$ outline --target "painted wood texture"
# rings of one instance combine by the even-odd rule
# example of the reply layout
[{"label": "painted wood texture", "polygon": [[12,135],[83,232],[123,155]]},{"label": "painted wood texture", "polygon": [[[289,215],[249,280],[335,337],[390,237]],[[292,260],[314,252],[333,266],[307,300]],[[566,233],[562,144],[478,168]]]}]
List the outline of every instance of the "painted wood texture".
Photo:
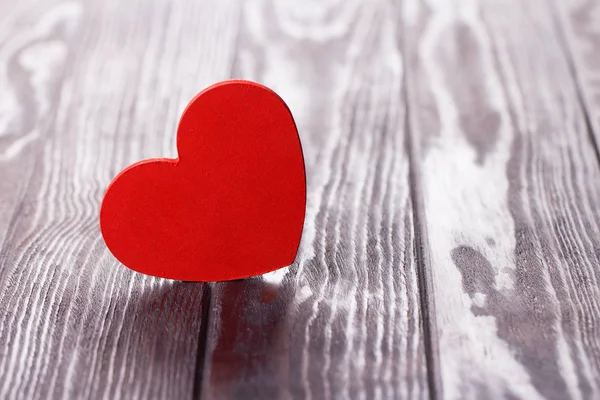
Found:
[{"label": "painted wood texture", "polygon": [[600,144],[600,11],[600,3],[593,0],[554,0],[557,11],[556,15],[564,38],[566,50],[569,54],[573,72],[578,81],[581,98],[585,106],[585,111],[598,148]]},{"label": "painted wood texture", "polygon": [[198,89],[230,75],[240,9],[234,1],[177,2],[144,0],[119,2],[105,1],[68,2],[38,1],[1,2],[0,55],[0,174],[0,237],[3,243],[0,264],[0,399],[94,398],[184,399],[192,397],[201,320],[202,285],[171,282],[138,275],[118,264],[106,250],[98,229],[98,208],[104,189],[116,172],[131,162],[145,157],[175,154],[175,130],[179,114]]},{"label": "painted wood texture", "polygon": [[296,263],[288,269],[254,280],[216,284],[213,292],[207,344],[207,357],[203,372],[203,398],[291,398],[324,399],[351,398],[426,398],[428,394],[414,250],[414,239],[405,137],[402,58],[397,46],[392,4],[384,1],[316,2],[309,5],[297,2],[254,1],[245,3],[234,77],[258,80],[275,89],[288,103],[297,121],[306,159],[308,183],[308,207],[303,239]]},{"label": "painted wood texture", "polygon": [[428,244],[426,252],[433,279],[439,343],[439,363],[445,399],[509,398],[535,399],[598,398],[600,394],[600,309],[598,257],[600,242],[600,171],[575,82],[551,7],[544,1],[481,1],[409,0],[404,9],[411,131],[415,139],[415,156],[418,166]]},{"label": "painted wood texture", "polygon": [[[0,0],[0,367],[0,399],[90,398],[161,399],[208,398],[303,398],[600,399],[600,215],[600,170],[595,143],[600,127],[598,4],[591,0],[458,0],[366,0],[302,2],[274,0],[180,1],[158,0],[106,1]],[[302,245],[294,266],[256,279],[209,285],[173,282],[137,275],[115,262],[102,243],[97,224],[98,207],[106,185],[121,168],[142,158],[175,155],[175,125],[184,106],[202,87],[225,78],[255,79],[272,87],[287,101],[298,123],[307,164],[308,206]]]}]

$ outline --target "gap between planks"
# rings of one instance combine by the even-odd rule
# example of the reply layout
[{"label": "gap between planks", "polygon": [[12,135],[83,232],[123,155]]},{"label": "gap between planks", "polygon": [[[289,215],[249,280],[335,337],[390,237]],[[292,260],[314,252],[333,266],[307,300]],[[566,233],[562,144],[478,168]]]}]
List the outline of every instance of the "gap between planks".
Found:
[{"label": "gap between planks", "polygon": [[197,350],[197,354],[192,395],[192,399],[200,399],[202,391],[206,361],[206,348],[208,340],[208,335],[211,319],[211,313],[213,284],[211,283],[204,284],[201,302],[201,312],[202,312]]},{"label": "gap between planks", "polygon": [[413,136],[415,133],[412,124],[416,123],[414,118],[411,118],[411,109],[409,101],[409,80],[407,76],[405,45],[404,40],[400,40],[404,63],[404,71],[403,78],[404,82],[402,95],[405,100],[405,121],[406,145],[409,164],[409,189],[412,205],[412,215],[414,230],[414,253],[416,267],[422,328],[423,329],[427,382],[431,399],[443,399],[443,389],[440,370],[439,343],[437,336],[437,331],[435,300],[433,289],[433,281],[430,261],[426,256],[427,234],[423,196],[418,183],[420,173],[415,155],[419,154],[418,147],[418,140],[414,140]]}]

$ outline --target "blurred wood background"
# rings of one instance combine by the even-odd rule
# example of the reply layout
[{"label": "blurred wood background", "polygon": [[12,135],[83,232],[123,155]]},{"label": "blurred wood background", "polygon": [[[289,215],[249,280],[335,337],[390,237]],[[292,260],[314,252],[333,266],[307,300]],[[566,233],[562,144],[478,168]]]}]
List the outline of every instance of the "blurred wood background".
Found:
[{"label": "blurred wood background", "polygon": [[[0,0],[0,399],[292,399],[599,399],[600,391],[600,1],[588,0],[85,0]],[[294,266],[258,278],[217,284],[183,283],[142,276],[121,266],[106,249],[98,228],[98,209],[105,188],[119,170],[140,159],[159,156],[176,157],[175,131],[180,114],[191,97],[213,82],[230,78],[252,79],[272,87],[288,102],[298,124],[307,165],[308,203],[303,240]]]}]

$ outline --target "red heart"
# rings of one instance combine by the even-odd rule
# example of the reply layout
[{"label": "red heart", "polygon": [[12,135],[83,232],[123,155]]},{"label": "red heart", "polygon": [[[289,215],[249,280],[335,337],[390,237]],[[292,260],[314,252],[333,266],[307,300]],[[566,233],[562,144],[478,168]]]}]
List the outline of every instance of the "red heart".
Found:
[{"label": "red heart", "polygon": [[101,205],[100,226],[106,244],[116,258],[131,269],[150,275],[184,281],[213,281],[238,279],[265,273],[291,264],[296,256],[302,232],[306,203],[306,186],[304,162],[298,133],[292,116],[284,101],[270,89],[252,82],[235,80],[218,83],[203,91],[192,100],[182,115],[177,132],[178,159],[150,159],[133,164],[121,172],[108,187]]}]

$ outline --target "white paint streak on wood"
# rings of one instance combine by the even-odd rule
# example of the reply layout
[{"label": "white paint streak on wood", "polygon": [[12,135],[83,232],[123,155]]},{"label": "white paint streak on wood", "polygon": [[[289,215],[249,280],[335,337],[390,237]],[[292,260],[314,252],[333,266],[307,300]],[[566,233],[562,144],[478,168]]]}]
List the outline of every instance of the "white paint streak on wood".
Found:
[{"label": "white paint streak on wood", "polygon": [[600,4],[593,0],[554,0],[553,2],[557,9],[559,28],[564,30],[566,40],[567,52],[572,58],[574,65],[574,70],[586,109],[589,116],[596,142],[596,146],[600,146],[600,22]]},{"label": "white paint streak on wood", "polygon": [[[440,347],[442,354],[442,374],[447,396],[451,398],[464,398],[463,383],[466,377],[475,375],[493,392],[501,392],[505,386],[517,387],[516,394],[532,399],[541,398],[535,390],[531,390],[528,374],[515,359],[509,347],[496,336],[497,323],[492,316],[474,316],[470,310],[473,301],[463,290],[461,273],[454,265],[451,255],[454,248],[467,244],[481,252],[487,260],[493,260],[496,290],[512,289],[513,285],[514,254],[514,227],[505,195],[508,188],[505,166],[510,156],[512,133],[500,82],[492,64],[489,39],[477,17],[478,11],[475,1],[466,1],[458,4],[440,0],[429,0],[427,5],[432,13],[418,49],[437,107],[441,130],[427,151],[422,164],[425,205],[427,216],[436,297],[440,299],[437,303]],[[499,139],[494,148],[482,164],[477,163],[477,154],[462,131],[459,120],[460,105],[455,103],[453,89],[448,87],[448,57],[462,56],[446,38],[458,24],[465,24],[473,33],[480,55],[481,81],[482,91],[486,92],[488,105],[500,115]],[[494,238],[496,244],[492,247],[486,243],[486,238]]]},{"label": "white paint streak on wood", "polygon": [[[442,380],[447,398],[503,398],[508,395],[519,398],[588,398],[597,396],[598,369],[596,353],[599,347],[595,325],[584,324],[584,319],[598,320],[598,261],[594,250],[598,245],[598,206],[600,202],[598,164],[585,132],[585,122],[578,104],[574,83],[551,16],[543,1],[455,1],[427,0],[405,5],[407,28],[416,40],[407,44],[417,56],[407,75],[415,81],[410,100],[418,126],[435,129],[413,133],[423,144],[421,167],[423,193],[436,306]],[[481,118],[475,125],[469,122]]]},{"label": "white paint streak on wood", "polygon": [[[6,30],[0,39],[4,41],[4,46],[0,47],[0,87],[5,88],[0,99],[0,139],[11,139],[9,145],[0,147],[0,163],[15,158],[27,144],[38,138],[43,127],[38,125],[35,121],[43,121],[47,116],[53,96],[55,82],[61,77],[67,51],[64,39],[69,36],[76,27],[81,15],[81,5],[76,2],[64,2],[53,6],[43,14],[38,22],[32,27],[17,29],[17,33],[13,30]],[[16,87],[14,76],[10,76],[9,67],[16,65],[22,69],[21,73],[30,75],[24,78],[30,88]],[[34,104],[22,104],[19,99],[24,89],[32,91]],[[29,129],[19,129],[23,127],[29,127]]]},{"label": "white paint streak on wood", "polygon": [[0,87],[2,91],[0,98],[0,174],[3,178],[0,182],[0,224],[0,244],[3,243],[13,214],[19,205],[32,172],[33,164],[34,143],[41,141],[47,134],[63,73],[69,39],[78,25],[81,13],[79,4],[74,2],[56,3],[50,0],[41,6],[34,7],[29,0],[21,2],[12,2],[0,7],[5,13],[0,12],[6,18],[0,25]]}]

